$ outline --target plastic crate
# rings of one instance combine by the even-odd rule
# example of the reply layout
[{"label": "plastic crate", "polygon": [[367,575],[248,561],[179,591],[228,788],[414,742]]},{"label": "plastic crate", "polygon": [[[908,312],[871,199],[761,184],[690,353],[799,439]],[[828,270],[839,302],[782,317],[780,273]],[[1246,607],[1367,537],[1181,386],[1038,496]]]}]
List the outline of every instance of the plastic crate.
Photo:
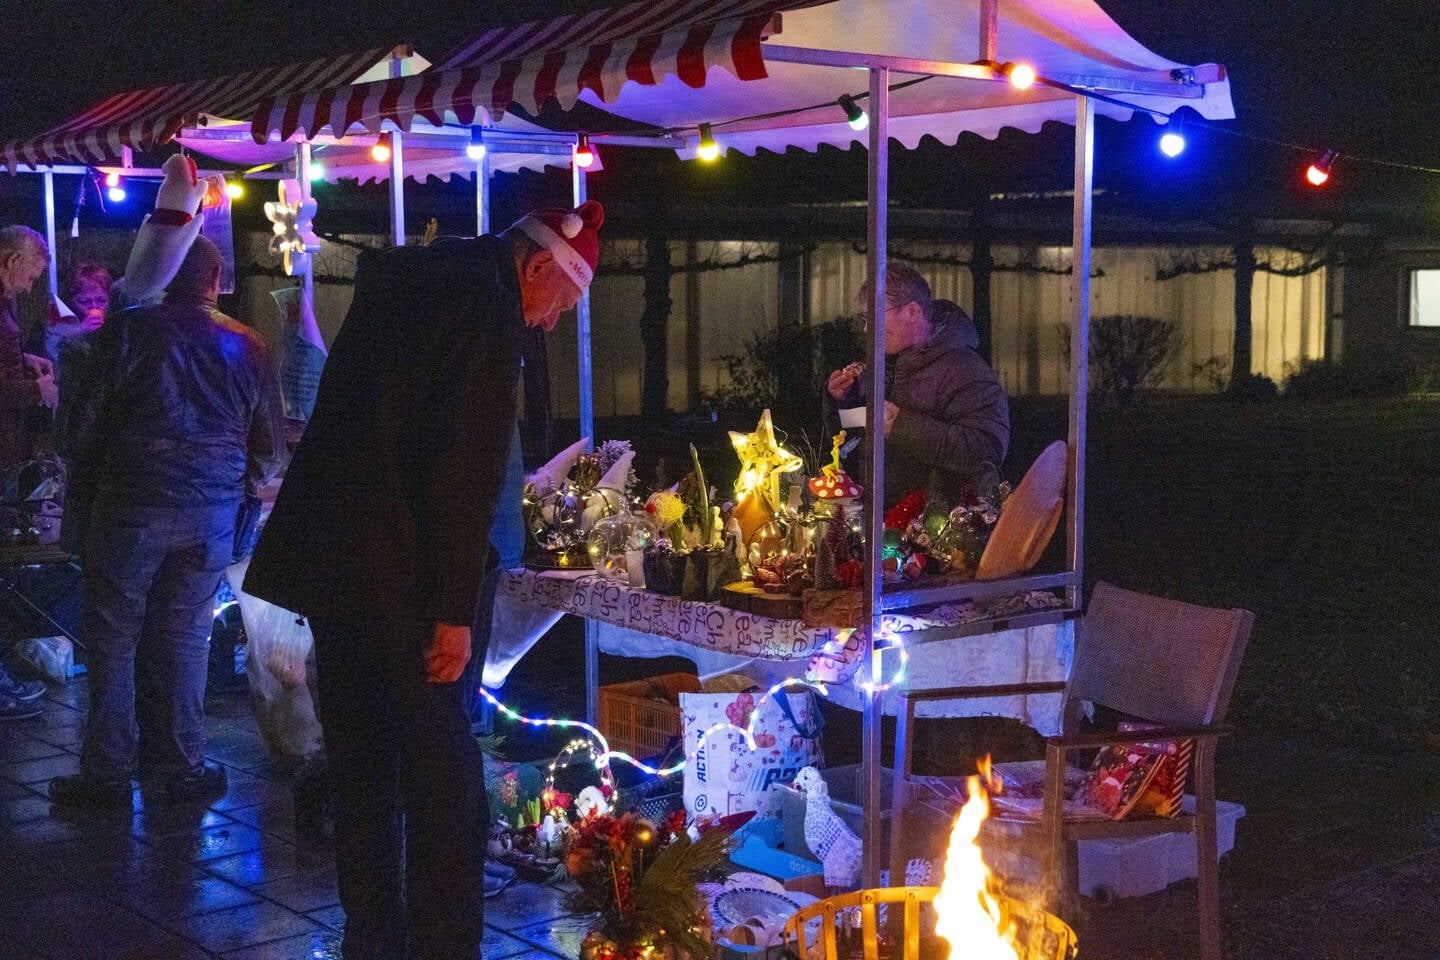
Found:
[{"label": "plastic crate", "polygon": [[598,726],[607,739],[611,750],[624,752],[641,759],[653,758],[666,752],[681,735],[681,715],[678,700],[679,693],[697,693],[702,687],[695,674],[673,673],[641,680],[601,686],[599,690],[599,707]]}]

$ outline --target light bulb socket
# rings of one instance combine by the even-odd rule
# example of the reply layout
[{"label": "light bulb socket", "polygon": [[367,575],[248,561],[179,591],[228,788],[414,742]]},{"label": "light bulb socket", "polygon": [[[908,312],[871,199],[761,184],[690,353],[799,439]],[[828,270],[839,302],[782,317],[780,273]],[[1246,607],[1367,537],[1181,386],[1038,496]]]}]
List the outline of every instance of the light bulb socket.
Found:
[{"label": "light bulb socket", "polygon": [[1306,170],[1306,180],[1313,186],[1322,186],[1328,181],[1333,164],[1336,157],[1336,150],[1326,150],[1319,159],[1312,163]]},{"label": "light bulb socket", "polygon": [[1030,88],[1036,82],[1037,74],[1033,67],[1023,63],[1007,62],[1000,66],[1000,70],[1009,80],[1012,86],[1022,90]]},{"label": "light bulb socket", "polygon": [[588,168],[593,164],[595,157],[594,152],[590,145],[587,134],[582,132],[577,134],[577,141],[574,152],[574,163],[581,168]]},{"label": "light bulb socket", "polygon": [[371,149],[371,155],[373,160],[380,163],[387,162],[391,159],[392,153],[392,138],[390,132],[382,132],[378,137],[376,142]]},{"label": "light bulb socket", "polygon": [[843,111],[850,126],[857,131],[867,129],[869,122],[868,114],[857,104],[852,96],[848,94],[843,94],[838,97],[837,102]]},{"label": "light bulb socket", "polygon": [[476,163],[483,160],[486,154],[486,145],[484,140],[483,127],[477,125],[470,127],[470,137],[465,151],[468,158]]},{"label": "light bulb socket", "polygon": [[711,123],[699,123],[699,141],[696,154],[703,160],[712,160],[717,158],[719,154],[719,144],[714,138]]}]

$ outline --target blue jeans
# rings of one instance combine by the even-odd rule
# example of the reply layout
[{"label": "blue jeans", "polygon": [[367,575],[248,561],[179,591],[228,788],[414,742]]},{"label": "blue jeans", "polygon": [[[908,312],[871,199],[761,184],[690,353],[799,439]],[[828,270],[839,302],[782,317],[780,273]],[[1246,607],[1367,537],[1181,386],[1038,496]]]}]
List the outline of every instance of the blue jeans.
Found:
[{"label": "blue jeans", "polygon": [[99,778],[122,778],[134,774],[139,733],[136,716],[136,652],[143,630],[149,645],[157,697],[151,702],[156,730],[147,730],[148,763],[182,774],[199,773],[204,763],[204,699],[214,598],[221,574],[230,561],[238,501],[190,507],[120,506],[97,502],[85,542],[84,569],[86,592],[84,627],[90,687],[89,719],[81,755],[81,772]]}]

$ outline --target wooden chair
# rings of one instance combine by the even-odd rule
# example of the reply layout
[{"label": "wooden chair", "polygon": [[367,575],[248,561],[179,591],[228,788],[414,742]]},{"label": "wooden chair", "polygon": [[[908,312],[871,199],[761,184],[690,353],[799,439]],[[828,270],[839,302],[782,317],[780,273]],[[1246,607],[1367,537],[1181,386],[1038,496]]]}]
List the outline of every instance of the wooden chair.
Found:
[{"label": "wooden chair", "polygon": [[[1103,582],[1096,585],[1089,606],[1078,625],[1075,660],[1068,683],[908,691],[902,694],[900,735],[896,744],[894,811],[891,820],[892,862],[903,857],[902,822],[913,810],[910,736],[916,702],[1064,690],[1065,734],[1046,740],[1043,811],[1039,823],[989,820],[982,835],[983,846],[1017,849],[1040,863],[1043,888],[1055,913],[1072,922],[1078,913],[1078,840],[1180,832],[1193,833],[1196,839],[1199,925],[1203,960],[1221,960],[1214,771],[1217,738],[1227,732],[1222,724],[1255,617],[1249,611],[1203,607],[1125,590]],[[1063,804],[1067,753],[1128,743],[1182,742],[1195,742],[1189,777],[1195,797],[1195,810],[1175,817],[1096,821],[1067,818]],[[1102,705],[1127,716],[1160,725],[1143,733],[1078,732],[1081,709],[1086,702]]]}]

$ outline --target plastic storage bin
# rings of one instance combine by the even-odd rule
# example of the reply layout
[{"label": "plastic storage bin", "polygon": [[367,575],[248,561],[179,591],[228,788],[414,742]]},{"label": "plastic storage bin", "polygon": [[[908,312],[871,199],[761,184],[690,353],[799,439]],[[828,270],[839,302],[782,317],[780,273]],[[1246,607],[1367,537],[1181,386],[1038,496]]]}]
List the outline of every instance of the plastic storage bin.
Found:
[{"label": "plastic storage bin", "polygon": [[[1140,896],[1161,890],[1173,882],[1196,877],[1195,838],[1193,834],[1178,833],[1120,839],[1088,840],[1079,842],[1079,886],[1082,894],[1104,902],[1118,898]],[[1217,801],[1217,850],[1221,857],[1233,849],[1237,822],[1245,813],[1244,807],[1236,803]],[[1187,795],[1182,802],[1182,810],[1187,813],[1194,812],[1194,797]]]},{"label": "plastic storage bin", "polygon": [[642,760],[662,755],[681,735],[681,718],[678,694],[700,692],[701,686],[699,678],[692,674],[672,673],[642,680],[601,686],[599,690],[599,706],[598,725],[608,742],[611,750],[624,752]]}]

